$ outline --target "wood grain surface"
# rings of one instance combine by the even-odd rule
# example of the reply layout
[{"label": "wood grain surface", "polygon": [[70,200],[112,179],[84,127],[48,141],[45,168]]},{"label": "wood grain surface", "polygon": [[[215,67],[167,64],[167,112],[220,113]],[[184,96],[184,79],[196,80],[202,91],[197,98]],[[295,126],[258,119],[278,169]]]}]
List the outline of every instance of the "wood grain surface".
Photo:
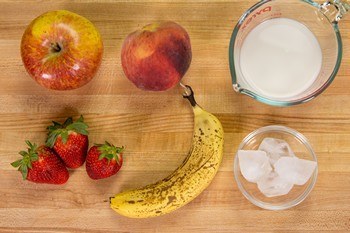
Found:
[{"label": "wood grain surface", "polygon": [[[242,13],[256,1],[215,0],[129,1],[95,0],[55,1],[24,0],[20,1],[0,0],[0,215],[0,233],[19,232],[160,232],[319,232],[323,231],[350,232],[350,15],[339,23],[344,45],[343,62],[338,74],[331,86],[320,96],[308,103],[286,108],[271,107],[260,103],[246,96],[237,94],[232,90],[228,60],[228,46],[232,30]],[[156,93],[137,90],[124,76],[120,62],[120,52],[123,39],[131,32],[155,20],[174,20],[186,28],[191,38],[193,54],[192,64],[183,81],[195,90],[197,101],[221,120],[225,131],[224,159],[221,168],[211,185],[196,199],[185,207],[167,215],[150,219],[129,219],[118,215],[109,208],[108,197],[122,190],[138,187],[160,179],[172,172],[184,159],[191,143],[193,118],[190,106],[181,96],[182,89],[177,87],[165,92]],[[286,125],[299,131],[309,139],[319,159],[319,176],[314,190],[303,203],[289,210],[275,212],[260,209],[245,199],[238,189],[233,177],[233,158],[240,142],[250,132],[260,127],[272,124]],[[26,73],[20,57],[20,42],[23,31],[32,19],[46,11],[58,9],[67,9],[86,17],[94,23],[102,35],[105,48],[102,64],[96,77],[87,85],[77,90],[60,92],[46,90],[35,83]],[[24,139],[43,143],[46,136],[46,127],[53,120],[60,121],[69,116],[78,117],[81,113],[90,126],[90,142],[101,142],[108,140],[116,144],[126,146],[124,166],[118,175],[104,180],[96,181],[90,180],[83,167],[70,172],[71,176],[67,184],[60,186],[40,185],[22,181],[20,174],[9,165],[18,157],[18,151],[25,148]]]}]

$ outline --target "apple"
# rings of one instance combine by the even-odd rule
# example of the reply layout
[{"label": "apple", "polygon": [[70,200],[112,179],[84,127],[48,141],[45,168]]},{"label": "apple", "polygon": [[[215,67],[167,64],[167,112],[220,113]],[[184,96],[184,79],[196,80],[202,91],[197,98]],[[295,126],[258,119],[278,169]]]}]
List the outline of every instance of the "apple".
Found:
[{"label": "apple", "polygon": [[192,57],[190,38],[186,30],[177,23],[168,21],[166,22],[155,23],[144,26],[143,28],[132,33],[127,36],[122,46],[121,57],[123,70],[127,78],[139,88],[144,90],[157,91],[163,91],[173,87],[178,84],[188,69],[190,65]]},{"label": "apple", "polygon": [[52,11],[43,14],[33,20],[26,29],[23,35],[21,43],[21,54],[22,60],[27,71],[33,79],[41,85],[47,88],[57,90],[65,90],[74,89],[82,86],[89,82],[95,75],[101,63],[103,51],[103,46],[100,34],[89,20],[77,14],[64,10]]}]

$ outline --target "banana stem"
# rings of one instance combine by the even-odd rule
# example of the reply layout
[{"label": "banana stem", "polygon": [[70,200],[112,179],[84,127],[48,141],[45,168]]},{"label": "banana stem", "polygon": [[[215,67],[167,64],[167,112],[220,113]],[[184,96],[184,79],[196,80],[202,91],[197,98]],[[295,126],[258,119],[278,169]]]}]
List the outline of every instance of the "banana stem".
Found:
[{"label": "banana stem", "polygon": [[183,97],[189,100],[190,103],[192,107],[195,107],[197,104],[194,97],[194,93],[191,87],[187,85],[185,85],[181,83],[180,82],[181,88],[182,86],[185,90],[183,94]]}]

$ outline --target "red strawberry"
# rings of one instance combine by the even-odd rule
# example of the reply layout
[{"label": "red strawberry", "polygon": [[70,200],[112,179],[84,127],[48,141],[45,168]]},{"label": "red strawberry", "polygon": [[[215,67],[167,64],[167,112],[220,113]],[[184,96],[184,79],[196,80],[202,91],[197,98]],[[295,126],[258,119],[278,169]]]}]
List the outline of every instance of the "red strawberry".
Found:
[{"label": "red strawberry", "polygon": [[69,174],[67,169],[63,163],[53,150],[43,145],[39,147],[35,144],[28,141],[25,142],[29,147],[27,151],[21,151],[18,153],[24,157],[10,164],[19,169],[17,170],[21,171],[23,178],[36,183],[61,184],[66,183],[69,177]]},{"label": "red strawberry", "polygon": [[74,123],[72,117],[70,117],[62,124],[53,121],[53,125],[46,128],[49,130],[47,141],[46,140],[46,145],[53,149],[60,157],[68,168],[77,168],[84,164],[88,148],[88,133],[87,129],[88,127],[86,123],[85,124],[82,116],[76,121]]},{"label": "red strawberry", "polygon": [[122,157],[122,152],[124,149],[124,147],[116,147],[107,142],[104,144],[96,144],[95,146],[91,147],[88,153],[86,161],[86,171],[90,178],[95,179],[101,179],[106,178],[115,174],[118,172],[122,165],[123,160]]}]

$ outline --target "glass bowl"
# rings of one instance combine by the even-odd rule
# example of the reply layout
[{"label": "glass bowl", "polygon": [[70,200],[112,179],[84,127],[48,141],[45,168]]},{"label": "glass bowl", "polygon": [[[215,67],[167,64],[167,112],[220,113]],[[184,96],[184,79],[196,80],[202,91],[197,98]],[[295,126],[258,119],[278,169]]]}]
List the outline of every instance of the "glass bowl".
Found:
[{"label": "glass bowl", "polygon": [[237,153],[234,160],[234,175],[239,189],[242,193],[250,202],[259,207],[270,210],[281,210],[290,208],[299,204],[309,195],[316,182],[318,170],[317,158],[311,146],[305,136],[291,128],[275,125],[260,128],[252,132],[244,138],[239,146],[238,150],[257,150],[260,144],[264,138],[268,137],[285,140],[290,146],[293,151],[298,158],[315,161],[317,165],[310,179],[303,185],[294,185],[291,191],[285,195],[274,197],[267,197],[261,193],[256,184],[248,181],[243,177],[241,173]]}]

